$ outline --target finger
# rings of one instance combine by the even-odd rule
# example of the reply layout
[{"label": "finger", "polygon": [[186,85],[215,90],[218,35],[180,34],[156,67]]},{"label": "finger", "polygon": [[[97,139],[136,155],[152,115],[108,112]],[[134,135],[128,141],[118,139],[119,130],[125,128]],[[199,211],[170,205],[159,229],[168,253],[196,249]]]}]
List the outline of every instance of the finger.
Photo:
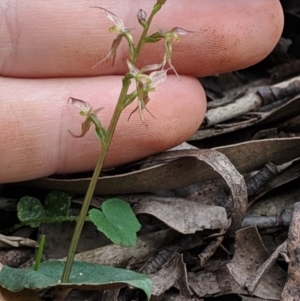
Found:
[{"label": "finger", "polygon": [[[89,101],[94,108],[105,107],[98,115],[106,128],[111,117],[120,88],[121,78],[117,76],[110,77],[74,79],[45,79],[35,80],[0,78],[0,117],[2,128],[0,132],[0,183],[26,180],[58,173],[68,173],[92,170],[100,153],[100,145],[92,130],[83,138],[74,138],[68,133],[69,129],[76,134],[81,134],[81,123],[84,119],[79,113],[78,109],[67,103],[67,99],[71,96]],[[143,112],[148,127],[142,124],[138,113],[134,113],[128,122],[129,115],[136,106],[136,102],[129,106],[122,114],[104,167],[110,167],[130,162],[162,151],[172,147],[184,141],[196,131],[204,117],[206,104],[204,92],[198,81],[191,77],[183,76],[180,81],[174,76],[169,76],[166,82],[157,87],[156,91],[150,95],[151,99],[147,107],[156,119],[152,118],[146,111]]]},{"label": "finger", "polygon": [[[138,5],[136,1],[89,0],[84,2],[71,1],[34,1],[2,0],[0,8],[1,29],[0,42],[0,75],[15,77],[59,77],[105,75],[110,74],[123,74],[126,70],[127,43],[121,45],[117,55],[115,66],[111,69],[111,60],[93,69],[92,67],[100,61],[107,55],[115,35],[109,34],[108,29],[114,24],[104,16],[104,11],[89,6],[101,6],[111,11],[123,19],[125,26],[136,28],[133,32],[136,41],[142,31],[136,19],[137,9],[142,8],[149,13],[155,1],[140,1]],[[255,0],[251,1],[235,0],[228,1],[220,0],[184,0],[180,1],[168,0],[154,20],[151,32],[157,31],[157,27],[164,29],[170,29],[175,26],[194,31],[194,33],[182,37],[181,42],[174,46],[174,54],[173,61],[179,73],[198,75],[206,75],[223,72],[246,67],[255,63],[262,59],[273,49],[281,34],[283,26],[283,15],[279,0]],[[140,66],[151,63],[156,63],[162,60],[163,47],[161,43],[148,45],[141,55]]]}]

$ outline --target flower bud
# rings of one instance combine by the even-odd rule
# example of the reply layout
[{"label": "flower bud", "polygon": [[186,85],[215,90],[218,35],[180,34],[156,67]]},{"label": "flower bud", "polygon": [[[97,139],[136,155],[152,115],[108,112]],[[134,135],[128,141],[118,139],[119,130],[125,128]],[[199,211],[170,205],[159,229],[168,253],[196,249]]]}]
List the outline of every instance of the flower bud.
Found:
[{"label": "flower bud", "polygon": [[146,22],[147,14],[144,10],[140,9],[138,12],[137,17],[140,24],[145,28],[147,25],[147,20]]}]

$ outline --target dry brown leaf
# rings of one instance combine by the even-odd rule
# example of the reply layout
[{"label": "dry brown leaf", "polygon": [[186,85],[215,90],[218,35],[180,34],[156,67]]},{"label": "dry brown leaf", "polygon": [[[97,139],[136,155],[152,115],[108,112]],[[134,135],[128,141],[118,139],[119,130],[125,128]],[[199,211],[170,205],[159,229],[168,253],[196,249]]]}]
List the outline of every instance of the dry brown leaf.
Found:
[{"label": "dry brown leaf", "polygon": [[223,207],[212,206],[200,204],[199,203],[179,198],[167,198],[154,196],[146,199],[142,199],[138,204],[133,207],[135,214],[150,214],[162,221],[170,227],[183,234],[189,234],[206,229],[217,229],[228,228],[229,225],[226,212]]},{"label": "dry brown leaf", "polygon": [[185,263],[183,262],[182,255],[176,254],[173,260],[169,263],[164,266],[164,267],[154,274],[148,275],[152,278],[153,284],[152,295],[156,296],[160,296],[170,288],[174,286],[180,290],[180,295],[187,298],[191,296],[191,292],[188,286],[187,279],[187,275]]},{"label": "dry brown leaf", "polygon": [[283,290],[282,295],[280,300],[285,301],[290,301],[299,300],[300,292],[300,263],[299,259],[300,231],[300,204],[298,201],[294,206],[292,220],[290,225],[287,243],[287,253],[289,257],[290,261],[288,268],[288,273],[287,282],[286,282]]},{"label": "dry brown leaf", "polygon": [[252,295],[257,286],[260,282],[262,278],[276,262],[279,256],[282,255],[286,258],[287,248],[287,241],[285,241],[281,244],[277,248],[271,255],[259,268],[256,272],[256,273],[254,277],[250,278],[246,281],[245,286],[246,287],[248,292]]},{"label": "dry brown leaf", "polygon": [[[147,192],[186,186],[192,184],[211,179],[216,178],[217,174],[208,166],[203,162],[189,157],[189,150],[183,152],[187,158],[183,158],[167,163],[154,166],[141,170],[114,176],[108,176],[99,178],[96,189],[96,194],[119,194]],[[239,172],[243,173],[257,170],[269,161],[275,164],[282,164],[296,158],[300,157],[300,147],[299,149],[300,138],[287,138],[283,139],[272,139],[247,142],[223,147],[215,148],[229,159]],[[64,179],[44,178],[26,182],[28,185],[50,189],[57,189],[85,194],[91,178],[71,179]],[[177,152],[182,156],[182,151]]]},{"label": "dry brown leaf", "polygon": [[247,292],[237,283],[229,272],[227,267],[221,262],[221,263],[214,267],[209,269],[205,268],[201,271],[197,273],[188,273],[188,278],[190,289],[194,292],[197,297],[203,297],[220,296],[230,294],[247,294]]},{"label": "dry brown leaf", "polygon": [[230,202],[230,212],[231,220],[230,231],[232,234],[235,230],[240,228],[241,224],[246,212],[247,208],[247,189],[245,181],[243,176],[238,172],[234,166],[228,159],[225,155],[215,150],[211,149],[205,150],[190,150],[179,152],[169,152],[160,154],[155,157],[158,159],[170,160],[179,158],[190,157],[195,158],[200,161],[204,161],[208,165],[224,179],[230,190],[232,199],[232,202]]},{"label": "dry brown leaf", "polygon": [[188,275],[188,279],[189,285],[191,289],[198,297],[202,297],[206,296],[215,295],[220,292],[219,286],[217,281],[216,274],[211,272],[206,272],[202,271],[198,273],[197,274],[189,272]]},{"label": "dry brown leaf", "polygon": [[114,266],[126,266],[129,262],[132,264],[136,264],[141,263],[147,260],[178,235],[175,231],[169,229],[152,233],[144,236],[138,237],[136,247],[127,247],[120,245],[113,244],[100,248],[76,254],[75,256],[75,260]]},{"label": "dry brown leaf", "polygon": [[[257,230],[254,226],[237,231],[236,234],[235,253],[231,262],[227,264],[227,268],[233,277],[240,286],[244,287],[246,281],[254,276],[257,270],[268,258],[269,254],[265,247]],[[279,300],[286,278],[286,273],[276,265],[273,265],[270,269],[262,278],[261,281],[253,293],[253,295],[262,298]]]}]

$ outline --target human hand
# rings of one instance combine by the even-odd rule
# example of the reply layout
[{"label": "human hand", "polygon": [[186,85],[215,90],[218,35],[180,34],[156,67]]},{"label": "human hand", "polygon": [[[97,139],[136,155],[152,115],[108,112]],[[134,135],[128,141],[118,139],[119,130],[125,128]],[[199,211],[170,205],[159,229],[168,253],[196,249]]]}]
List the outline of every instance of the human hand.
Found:
[{"label": "human hand", "polygon": [[[106,56],[115,37],[107,31],[112,25],[101,10],[88,7],[97,5],[103,7],[119,16],[127,27],[135,27],[133,35],[137,41],[141,29],[136,19],[137,9],[142,8],[149,13],[155,1],[127,1],[91,0],[82,2],[74,1],[31,1],[3,0],[0,7],[1,30],[0,41],[0,64],[1,68],[0,89],[0,183],[22,181],[58,173],[67,173],[92,170],[99,155],[100,145],[92,130],[83,138],[75,139],[68,132],[80,133],[82,119],[75,108],[66,103],[69,97],[79,98],[89,102],[94,108],[105,107],[98,115],[105,127],[109,123],[121,86],[121,79],[126,70],[127,44],[121,44],[113,68],[110,59],[93,70],[94,65]],[[138,113],[133,114],[128,122],[128,116],[135,107],[136,103],[126,108],[121,117],[104,168],[127,163],[163,151],[184,141],[196,131],[204,117],[206,106],[205,94],[200,84],[193,76],[202,76],[244,68],[261,60],[272,50],[280,37],[283,26],[283,16],[279,1],[275,0],[232,1],[214,0],[168,0],[154,19],[153,25],[163,29],[170,29],[177,26],[195,32],[181,38],[180,43],[174,45],[172,61],[177,71],[181,76],[181,82],[173,74],[151,94],[151,100],[147,106],[156,119],[144,112],[148,129],[142,124]],[[162,44],[151,44],[146,46],[140,58],[139,66],[161,62],[163,54]]]}]

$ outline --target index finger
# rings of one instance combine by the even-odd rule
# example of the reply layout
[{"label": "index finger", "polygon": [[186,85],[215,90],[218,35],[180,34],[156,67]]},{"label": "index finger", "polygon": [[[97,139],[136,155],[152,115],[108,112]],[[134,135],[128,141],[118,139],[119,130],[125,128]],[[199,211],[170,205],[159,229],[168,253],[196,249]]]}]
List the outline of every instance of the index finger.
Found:
[{"label": "index finger", "polygon": [[[136,41],[141,33],[141,27],[137,21],[136,14],[139,8],[143,8],[149,14],[155,1],[132,1],[91,0],[82,2],[74,1],[32,1],[2,0],[0,8],[1,29],[0,42],[0,72],[1,76],[20,77],[58,77],[91,76],[113,74],[122,74],[127,70],[126,65],[127,45],[123,42],[118,52],[115,65],[112,69],[109,61],[94,69],[92,67],[107,55],[114,37],[108,31],[112,24],[100,9],[90,8],[92,6],[101,6],[119,16],[124,22],[126,27],[135,27],[133,34]],[[202,76],[246,67],[259,61],[270,52],[280,37],[283,25],[283,16],[279,0],[255,0],[251,1],[237,0],[226,1],[220,0],[184,0],[180,1],[168,0],[154,20],[150,32],[156,31],[158,27],[164,29],[170,29],[175,26],[194,31],[194,33],[183,37],[181,42],[174,46],[174,54],[173,61],[179,73]],[[163,51],[162,43],[147,45],[141,56],[140,65],[162,61]]]}]

